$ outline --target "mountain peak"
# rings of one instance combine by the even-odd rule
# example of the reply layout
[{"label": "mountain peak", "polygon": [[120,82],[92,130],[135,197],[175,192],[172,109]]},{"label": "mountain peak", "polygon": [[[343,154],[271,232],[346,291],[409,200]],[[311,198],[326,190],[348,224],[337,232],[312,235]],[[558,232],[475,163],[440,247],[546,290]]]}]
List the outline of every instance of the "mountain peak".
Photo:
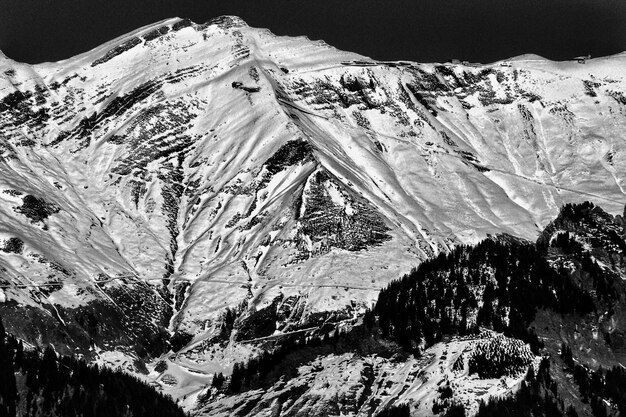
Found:
[{"label": "mountain peak", "polygon": [[0,50],[0,62],[15,62],[5,54],[4,54],[2,50]]},{"label": "mountain peak", "polygon": [[249,26],[241,17],[233,15],[222,15],[211,19],[204,24],[209,25],[215,24],[225,27],[244,27]]}]

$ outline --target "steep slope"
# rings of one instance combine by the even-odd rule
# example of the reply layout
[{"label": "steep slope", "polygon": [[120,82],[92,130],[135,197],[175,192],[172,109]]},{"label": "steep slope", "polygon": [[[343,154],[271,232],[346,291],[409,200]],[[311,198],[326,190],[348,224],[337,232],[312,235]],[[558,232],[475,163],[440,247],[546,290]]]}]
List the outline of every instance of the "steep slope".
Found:
[{"label": "steep slope", "polygon": [[591,60],[586,64],[552,62],[532,55],[489,65],[418,64],[401,62],[377,62],[303,38],[275,37],[269,31],[251,28],[237,17],[223,17],[201,24],[177,18],[150,25],[66,61],[29,66],[0,56],[0,211],[2,287],[0,311],[12,333],[38,343],[53,342],[61,352],[75,351],[132,369],[131,357],[163,354],[171,348],[177,353],[164,359],[181,374],[168,384],[178,396],[193,393],[216,371],[229,371],[234,359],[251,352],[248,341],[332,323],[349,323],[375,301],[379,289],[424,259],[461,243],[474,243],[489,234],[505,232],[533,240],[564,203],[593,199],[615,214],[624,203],[626,99],[624,95],[626,54]]}]

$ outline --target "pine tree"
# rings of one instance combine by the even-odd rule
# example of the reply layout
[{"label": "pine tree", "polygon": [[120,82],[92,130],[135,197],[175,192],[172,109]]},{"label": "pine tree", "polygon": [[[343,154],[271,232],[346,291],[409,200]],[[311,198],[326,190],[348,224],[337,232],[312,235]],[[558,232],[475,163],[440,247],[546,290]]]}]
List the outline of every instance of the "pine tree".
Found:
[{"label": "pine tree", "polygon": [[240,391],[243,380],[244,371],[242,368],[244,365],[238,362],[234,364],[232,373],[230,379],[228,390],[231,393],[237,393]]},{"label": "pine tree", "polygon": [[6,332],[2,319],[1,315],[0,317],[0,342],[2,342],[5,340],[6,336]]},{"label": "pine tree", "polygon": [[212,380],[212,386],[219,390],[221,389],[224,383],[225,379],[222,372],[215,374]]},{"label": "pine tree", "polygon": [[10,347],[10,345],[1,317],[0,320],[0,415],[15,416],[17,392],[13,359],[13,351]]}]

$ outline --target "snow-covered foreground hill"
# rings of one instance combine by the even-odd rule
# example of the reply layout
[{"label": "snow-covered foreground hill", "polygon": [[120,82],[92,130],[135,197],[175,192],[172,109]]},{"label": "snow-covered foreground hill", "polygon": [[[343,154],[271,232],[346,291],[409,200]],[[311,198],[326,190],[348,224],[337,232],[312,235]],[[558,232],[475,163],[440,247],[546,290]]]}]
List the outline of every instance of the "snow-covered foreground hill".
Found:
[{"label": "snow-covered foreground hill", "polygon": [[237,17],[222,17],[201,25],[176,18],[148,26],[66,61],[33,65],[19,64],[0,54],[0,313],[10,331],[34,343],[53,343],[60,352],[76,352],[140,372],[144,366],[130,358],[167,356],[170,369],[179,369],[179,379],[163,383],[181,397],[196,393],[215,371],[229,372],[233,362],[253,352],[250,341],[333,323],[347,325],[375,300],[379,289],[426,258],[460,243],[474,243],[488,235],[503,232],[533,240],[564,203],[591,200],[613,213],[621,213],[626,196],[626,53],[588,61],[558,63],[530,55],[488,65],[419,64],[403,62],[379,62],[303,38],[276,37],[267,30],[251,28]]},{"label": "snow-covered foreground hill", "polygon": [[[524,372],[495,378],[481,378],[469,372],[468,359],[477,346],[495,339],[491,332],[472,337],[454,337],[427,349],[419,359],[412,356],[404,358],[397,356],[387,357],[373,353],[366,355],[351,353],[322,352],[318,357],[303,365],[297,367],[296,375],[290,378],[282,378],[268,388],[252,389],[237,395],[227,396],[217,396],[208,401],[200,397],[198,415],[207,416],[228,416],[232,415],[261,416],[294,415],[321,416],[339,415],[360,416],[375,415],[393,404],[410,403],[414,405],[413,416],[432,416],[438,404],[443,412],[451,403],[462,404],[469,415],[475,414],[480,402],[515,391],[525,376]],[[531,365],[537,366],[540,359],[529,352]]]}]

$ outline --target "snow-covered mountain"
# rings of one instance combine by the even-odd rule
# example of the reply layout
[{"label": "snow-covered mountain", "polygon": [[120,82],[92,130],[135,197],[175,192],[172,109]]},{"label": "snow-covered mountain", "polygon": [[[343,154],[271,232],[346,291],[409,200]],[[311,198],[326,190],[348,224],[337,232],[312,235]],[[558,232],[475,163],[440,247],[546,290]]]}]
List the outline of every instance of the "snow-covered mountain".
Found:
[{"label": "snow-covered mountain", "polygon": [[379,289],[428,257],[462,243],[474,243],[490,234],[505,233],[534,240],[564,203],[593,200],[612,213],[621,213],[626,199],[626,54],[578,62],[555,62],[529,55],[487,65],[380,62],[304,38],[278,37],[263,29],[251,28],[237,17],[221,17],[200,25],[185,19],[170,19],[143,28],[65,61],[35,65],[20,64],[0,54],[0,244],[0,312],[9,330],[33,343],[53,343],[59,351],[81,353],[92,359],[126,366],[139,373],[144,365],[130,358],[167,356],[169,367],[178,371],[169,391],[182,398],[194,393],[217,371],[229,372],[233,363],[255,350],[253,341],[325,325],[347,325],[376,300]]}]

